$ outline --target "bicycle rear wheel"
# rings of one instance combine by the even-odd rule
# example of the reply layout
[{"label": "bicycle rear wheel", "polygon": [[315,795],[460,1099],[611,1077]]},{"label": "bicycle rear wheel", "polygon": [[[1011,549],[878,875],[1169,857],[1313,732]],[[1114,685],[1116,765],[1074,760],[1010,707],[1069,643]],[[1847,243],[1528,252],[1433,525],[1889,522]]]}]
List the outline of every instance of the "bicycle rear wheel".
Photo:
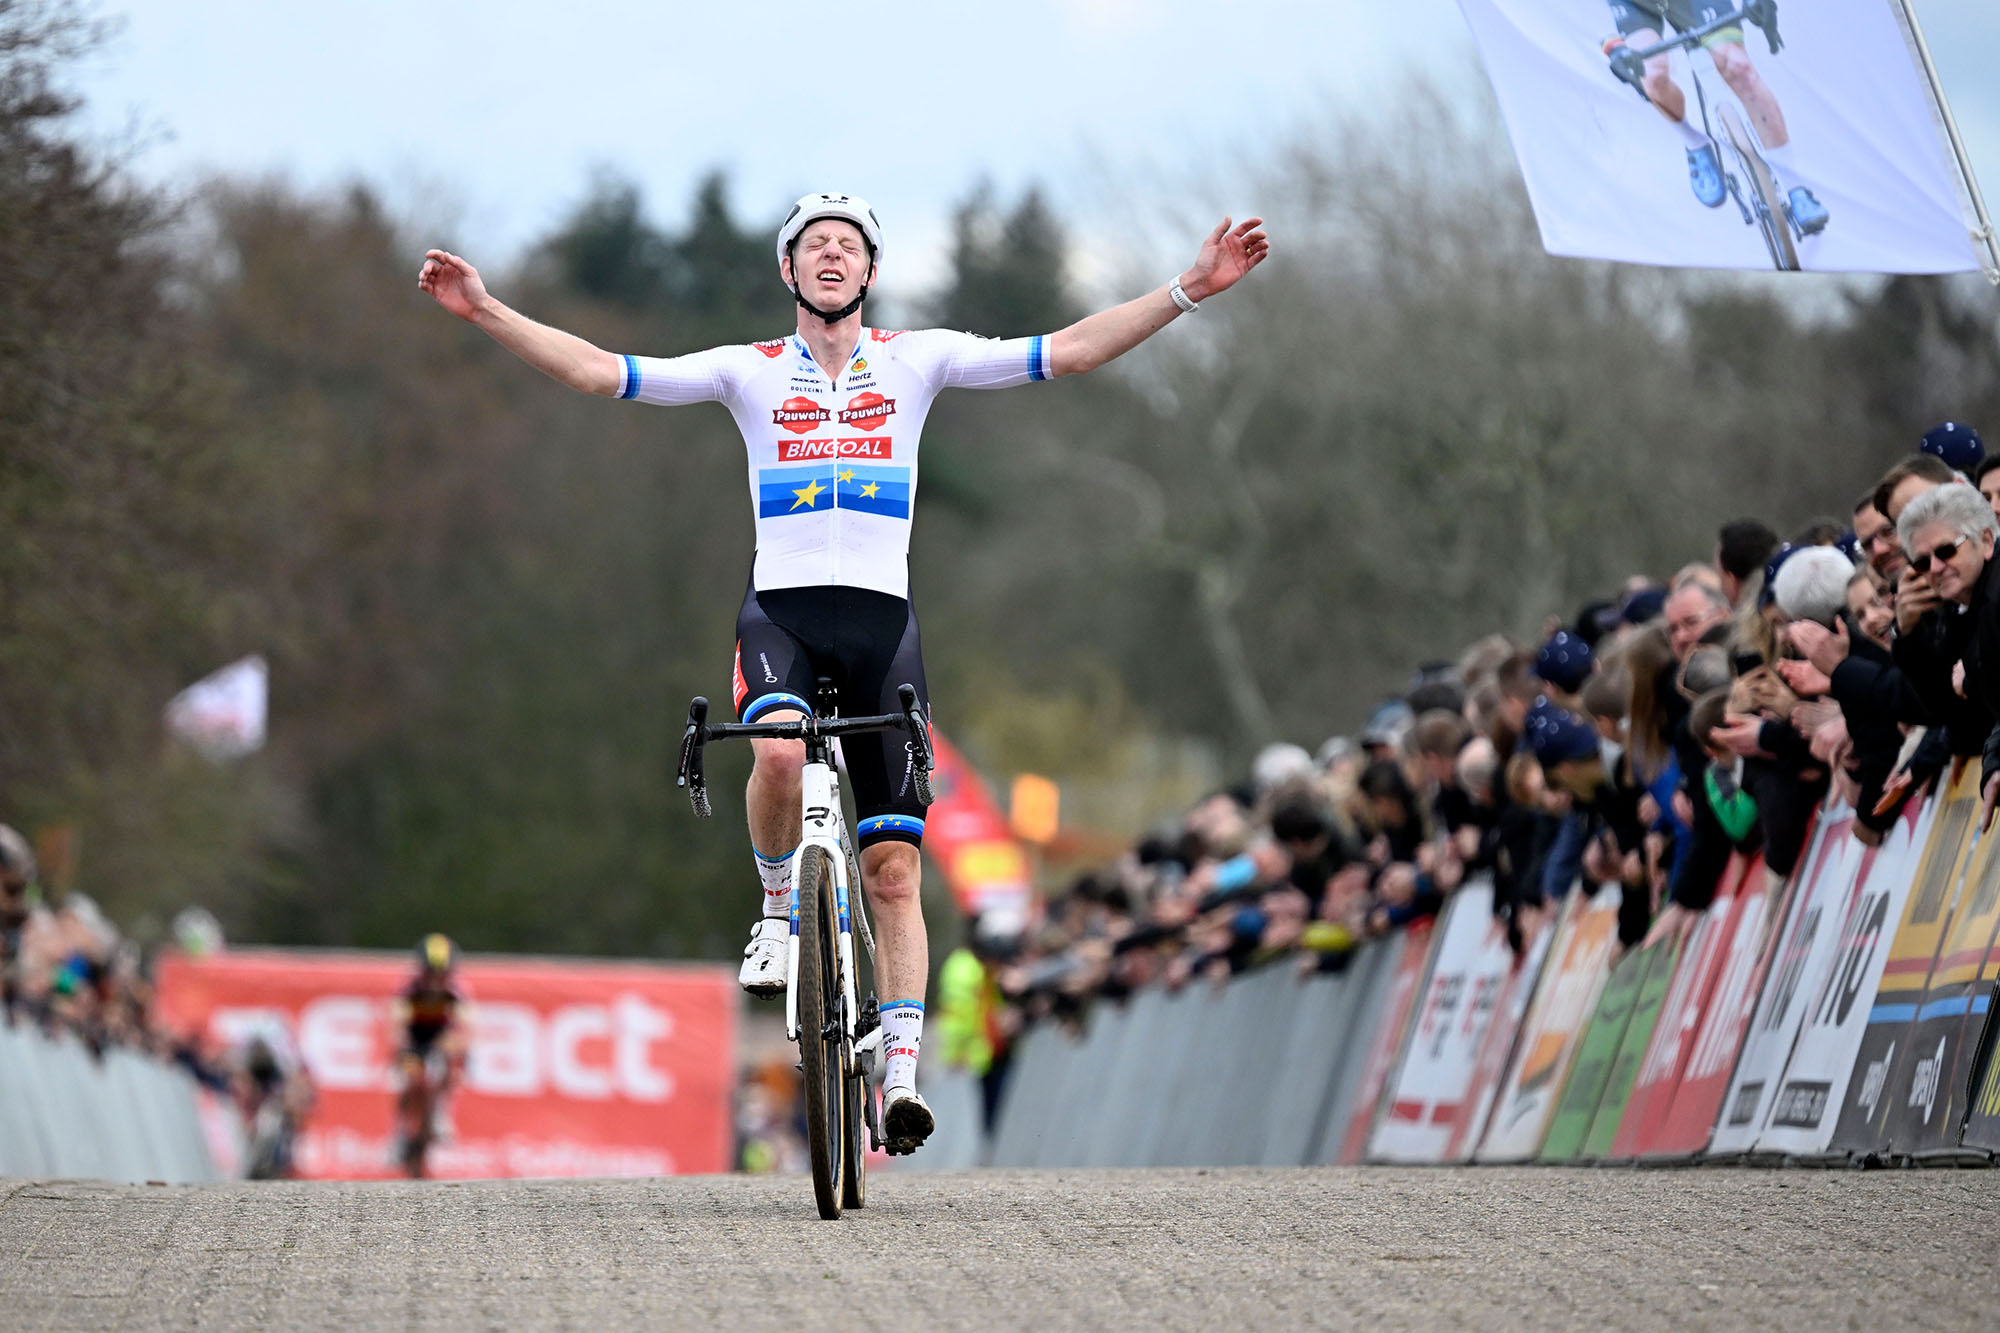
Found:
[{"label": "bicycle rear wheel", "polygon": [[[850,1054],[845,1111],[846,1131],[846,1171],[843,1201],[846,1207],[858,1209],[866,1206],[866,1174],[867,1128],[872,1092],[867,1071],[859,1057]],[[862,1020],[857,1030],[866,1025],[875,1006],[872,995],[863,1005]]]},{"label": "bicycle rear wheel", "polygon": [[1738,109],[1725,101],[1717,110],[1724,132],[1744,169],[1754,196],[1757,222],[1775,269],[1782,271],[1797,271],[1800,266],[1784,201],[1780,199],[1774,177]]},{"label": "bicycle rear wheel", "polygon": [[798,1014],[801,1063],[807,1114],[808,1140],[815,1195],[821,1217],[830,1220],[841,1217],[847,1152],[845,1035],[841,1023],[841,985],[832,868],[822,848],[809,845],[800,850],[795,876],[799,921]]}]

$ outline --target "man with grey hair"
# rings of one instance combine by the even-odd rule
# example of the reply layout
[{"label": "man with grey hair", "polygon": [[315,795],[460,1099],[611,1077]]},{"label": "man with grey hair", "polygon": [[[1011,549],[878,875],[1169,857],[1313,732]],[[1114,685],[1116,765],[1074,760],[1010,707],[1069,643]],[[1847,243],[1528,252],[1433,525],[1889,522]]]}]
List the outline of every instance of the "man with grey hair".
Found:
[{"label": "man with grey hair", "polygon": [[1718,584],[1698,577],[1678,582],[1667,598],[1663,608],[1671,649],[1677,661],[1685,663],[1706,631],[1730,617],[1730,602]]},{"label": "man with grey hair", "polygon": [[1775,601],[1788,620],[1808,620],[1831,629],[1846,606],[1847,587],[1854,574],[1854,564],[1836,548],[1829,546],[1811,546],[1796,551],[1779,569],[1773,587]]}]

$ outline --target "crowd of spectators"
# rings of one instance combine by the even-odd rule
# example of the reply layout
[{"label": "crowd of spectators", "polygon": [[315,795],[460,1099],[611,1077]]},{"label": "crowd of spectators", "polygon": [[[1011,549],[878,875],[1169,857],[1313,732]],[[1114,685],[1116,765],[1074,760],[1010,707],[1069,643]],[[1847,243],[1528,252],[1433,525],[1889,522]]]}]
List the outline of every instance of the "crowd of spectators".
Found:
[{"label": "crowd of spectators", "polygon": [[1772,879],[1788,877],[1802,852],[1814,809],[1832,793],[1854,808],[1853,835],[1872,846],[1955,759],[1978,760],[1988,813],[2000,793],[2000,577],[2000,465],[1969,426],[1946,422],[1853,502],[1850,516],[1814,521],[1786,538],[1753,517],[1725,523],[1710,554],[1664,579],[1637,575],[1528,644],[1494,634],[1415,672],[1405,693],[1380,705],[1358,735],[1329,738],[1315,753],[1284,743],[1261,751],[1246,783],[1208,795],[1105,868],[1077,879],[1032,927],[998,931],[973,922],[970,941],[998,998],[997,1033],[1046,1016],[1073,1021],[1092,1000],[1227,977],[1289,956],[1301,970],[1340,970],[1365,940],[1434,913],[1473,876],[1487,877],[1515,947],[1580,884],[1621,886],[1621,944],[1685,934],[1712,900],[1732,852],[1760,852]]},{"label": "crowd of spectators", "polygon": [[[11,826],[0,823],[0,1029],[26,1029],[54,1039],[74,1038],[94,1059],[117,1047],[181,1066],[201,1084],[236,1105],[247,1125],[255,1125],[258,1112],[275,1100],[297,1100],[297,1058],[287,1061],[260,1038],[229,1051],[173,1034],[152,1020],[153,989],[139,944],[121,933],[87,895],[70,890],[52,902],[39,881],[37,857],[30,842]],[[183,946],[197,952],[219,944],[220,932],[212,918],[196,910],[176,922]]]}]

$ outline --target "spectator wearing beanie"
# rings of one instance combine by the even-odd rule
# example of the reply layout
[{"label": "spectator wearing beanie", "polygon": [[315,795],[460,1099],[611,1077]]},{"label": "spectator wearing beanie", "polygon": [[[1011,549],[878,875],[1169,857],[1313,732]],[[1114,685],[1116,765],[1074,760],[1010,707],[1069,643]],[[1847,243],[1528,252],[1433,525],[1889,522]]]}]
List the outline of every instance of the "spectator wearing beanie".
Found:
[{"label": "spectator wearing beanie", "polygon": [[1556,631],[1543,646],[1537,655],[1534,667],[1535,674],[1567,700],[1574,698],[1596,667],[1592,650],[1583,640],[1565,631]]},{"label": "spectator wearing beanie", "polygon": [[1946,421],[1934,427],[1923,436],[1919,444],[1920,452],[1936,457],[1967,480],[1973,480],[1985,458],[1983,444],[1979,435],[1971,426],[1955,421]]},{"label": "spectator wearing beanie", "polygon": [[1550,787],[1568,793],[1573,804],[1549,856],[1543,884],[1545,898],[1558,902],[1580,875],[1598,882],[1619,882],[1625,890],[1620,916],[1620,937],[1628,945],[1643,937],[1651,915],[1651,898],[1646,886],[1642,854],[1645,830],[1638,809],[1643,790],[1633,781],[1620,747],[1604,742],[1593,725],[1543,698],[1530,711],[1527,739]]}]

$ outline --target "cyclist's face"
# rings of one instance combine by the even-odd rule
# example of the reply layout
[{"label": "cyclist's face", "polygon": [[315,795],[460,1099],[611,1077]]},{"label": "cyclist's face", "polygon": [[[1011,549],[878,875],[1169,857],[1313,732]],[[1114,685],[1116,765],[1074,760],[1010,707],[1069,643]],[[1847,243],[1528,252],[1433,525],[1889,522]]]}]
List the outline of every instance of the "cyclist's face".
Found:
[{"label": "cyclist's face", "polygon": [[854,299],[871,276],[867,244],[858,226],[840,219],[820,219],[808,225],[793,246],[788,265],[787,279],[795,282],[808,301],[823,309],[843,307]]}]

